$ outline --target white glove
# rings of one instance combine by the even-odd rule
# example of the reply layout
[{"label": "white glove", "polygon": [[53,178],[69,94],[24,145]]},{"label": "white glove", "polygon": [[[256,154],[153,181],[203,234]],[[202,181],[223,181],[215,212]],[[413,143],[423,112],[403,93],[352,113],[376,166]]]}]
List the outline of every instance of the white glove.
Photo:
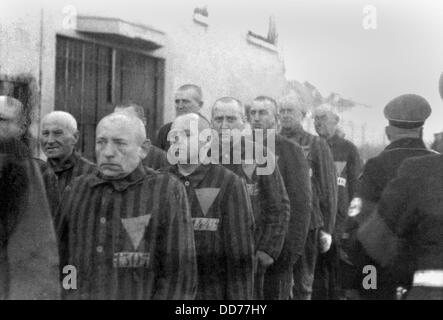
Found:
[{"label": "white glove", "polygon": [[326,253],[330,249],[332,242],[332,235],[322,230],[320,230],[319,239],[320,252],[322,253]]}]

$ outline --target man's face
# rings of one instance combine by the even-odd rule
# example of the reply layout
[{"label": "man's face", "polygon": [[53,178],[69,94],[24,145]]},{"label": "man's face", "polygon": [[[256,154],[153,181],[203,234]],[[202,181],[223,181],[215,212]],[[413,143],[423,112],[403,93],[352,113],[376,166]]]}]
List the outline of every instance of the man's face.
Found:
[{"label": "man's face", "polygon": [[106,176],[117,178],[126,176],[135,170],[141,161],[143,156],[142,143],[136,134],[137,130],[133,122],[125,118],[114,118],[110,119],[106,119],[100,122],[97,128],[96,151],[97,164],[100,171]]},{"label": "man's face", "polygon": [[20,124],[20,115],[22,110],[19,108],[12,105],[8,105],[7,103],[0,102],[0,139],[14,138],[18,138],[22,134],[23,130]]},{"label": "man's face", "polygon": [[294,104],[285,104],[280,107],[279,112],[281,123],[282,128],[287,129],[292,129],[296,127],[300,127],[302,124],[303,119],[303,115],[300,109]]},{"label": "man's face", "polygon": [[219,136],[223,139],[228,139],[223,134],[224,129],[229,129],[231,130],[236,129],[240,130],[240,131],[244,129],[244,123],[242,115],[239,109],[240,107],[238,104],[233,102],[227,103],[218,102],[214,107],[212,117],[212,127],[218,132]]},{"label": "man's face", "polygon": [[49,120],[42,123],[42,127],[40,141],[43,151],[48,158],[49,159],[65,159],[69,157],[73,152],[78,139],[77,134],[66,128],[66,126],[58,121],[53,121]]},{"label": "man's face", "polygon": [[276,124],[275,113],[275,109],[272,103],[268,101],[253,101],[250,111],[250,117],[251,125],[253,129],[271,129],[275,128]]},{"label": "man's face", "polygon": [[190,113],[195,113],[199,111],[201,107],[201,102],[200,102],[196,92],[192,89],[187,89],[183,90],[178,90],[175,96],[175,100],[176,116],[178,116]]},{"label": "man's face", "polygon": [[191,160],[196,162],[199,158],[199,152],[208,141],[209,140],[200,140],[200,134],[204,129],[208,129],[210,125],[205,125],[205,121],[197,119],[197,116],[194,117],[188,116],[178,118],[174,121],[171,127],[171,135],[176,137],[173,143],[174,147],[180,148],[182,150],[186,150],[186,154],[187,158],[181,158],[178,163],[185,164],[189,164]]},{"label": "man's face", "polygon": [[316,114],[314,117],[314,123],[315,129],[318,135],[325,138],[331,138],[335,133],[338,123],[337,119],[334,115],[327,113],[319,113],[321,114]]}]

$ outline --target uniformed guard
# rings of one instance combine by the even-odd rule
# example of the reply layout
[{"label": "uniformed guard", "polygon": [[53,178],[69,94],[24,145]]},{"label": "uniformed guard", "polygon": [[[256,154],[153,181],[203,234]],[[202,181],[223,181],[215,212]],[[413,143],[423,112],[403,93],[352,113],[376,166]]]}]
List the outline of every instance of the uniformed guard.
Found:
[{"label": "uniformed guard", "polygon": [[443,200],[443,155],[438,154],[412,158],[405,160],[398,171],[398,176],[388,184],[381,197],[377,210],[359,230],[358,237],[367,253],[385,268],[389,268],[392,274],[396,272],[398,263],[413,265],[413,275],[412,288],[407,295],[408,300],[443,300],[443,214],[441,204]]},{"label": "uniformed guard", "polygon": [[[423,97],[413,94],[404,94],[390,101],[384,108],[384,114],[390,124],[386,127],[386,134],[391,143],[376,157],[368,160],[359,179],[359,186],[356,197],[352,201],[348,214],[352,216],[347,227],[347,234],[352,235],[356,228],[371,215],[380,199],[382,193],[389,181],[395,177],[402,162],[407,158],[428,155],[434,152],[427,149],[422,139],[423,125],[431,113],[431,108],[429,104]],[[410,272],[404,263],[404,270],[398,270],[395,275],[378,272],[378,290],[366,290],[361,286],[364,275],[360,272],[356,283],[363,298],[368,299],[394,299],[396,288],[400,285],[408,285]],[[366,264],[371,264],[370,260],[357,253],[362,250],[358,243],[354,241],[355,247],[349,251],[355,253],[354,260],[360,269]]]},{"label": "uniformed guard", "polygon": [[314,286],[314,297],[322,299],[340,299],[344,298],[344,290],[349,287],[347,280],[348,279],[349,261],[345,254],[341,249],[341,240],[350,201],[353,199],[357,186],[357,179],[361,169],[361,161],[357,148],[351,141],[344,139],[344,134],[342,130],[339,126],[340,117],[336,109],[328,104],[324,104],[315,109],[314,114],[314,123],[316,131],[319,136],[326,139],[333,155],[334,161],[336,167],[338,192],[337,215],[331,248],[327,253],[320,255],[317,265]]}]

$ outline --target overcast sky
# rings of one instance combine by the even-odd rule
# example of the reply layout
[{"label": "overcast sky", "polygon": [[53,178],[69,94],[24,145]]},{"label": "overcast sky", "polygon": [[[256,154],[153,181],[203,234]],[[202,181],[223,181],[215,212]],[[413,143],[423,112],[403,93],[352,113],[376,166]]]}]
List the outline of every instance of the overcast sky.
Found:
[{"label": "overcast sky", "polygon": [[[374,113],[365,114],[363,121],[377,123],[381,131],[386,122],[382,115],[383,108],[389,100],[403,93],[415,93],[424,96],[431,104],[433,112],[427,123],[425,134],[428,141],[434,132],[443,130],[443,103],[438,94],[438,79],[443,69],[443,0],[244,0],[110,0],[105,2],[94,0],[61,0],[67,3],[81,3],[92,12],[135,18],[145,23],[148,19],[154,26],[175,23],[189,14],[196,5],[208,4],[210,18],[219,17],[226,26],[232,26],[235,31],[239,22],[250,30],[266,35],[269,13],[276,15],[279,44],[283,50],[287,79],[312,82],[325,97],[331,92],[337,92],[343,96],[373,107]],[[377,26],[376,30],[365,30],[362,24],[364,17],[363,10],[367,4],[376,7]],[[55,0],[41,0],[51,2]]]}]

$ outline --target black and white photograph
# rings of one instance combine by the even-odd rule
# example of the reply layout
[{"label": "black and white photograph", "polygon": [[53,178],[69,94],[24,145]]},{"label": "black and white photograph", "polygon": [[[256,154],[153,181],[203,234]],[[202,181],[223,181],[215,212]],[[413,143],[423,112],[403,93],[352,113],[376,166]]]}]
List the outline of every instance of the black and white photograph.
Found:
[{"label": "black and white photograph", "polygon": [[226,0],[1,0],[0,5],[0,300],[153,300],[176,301],[161,305],[166,318],[271,317],[279,300],[291,311],[305,300],[443,300],[443,94],[443,2],[436,0]]}]

